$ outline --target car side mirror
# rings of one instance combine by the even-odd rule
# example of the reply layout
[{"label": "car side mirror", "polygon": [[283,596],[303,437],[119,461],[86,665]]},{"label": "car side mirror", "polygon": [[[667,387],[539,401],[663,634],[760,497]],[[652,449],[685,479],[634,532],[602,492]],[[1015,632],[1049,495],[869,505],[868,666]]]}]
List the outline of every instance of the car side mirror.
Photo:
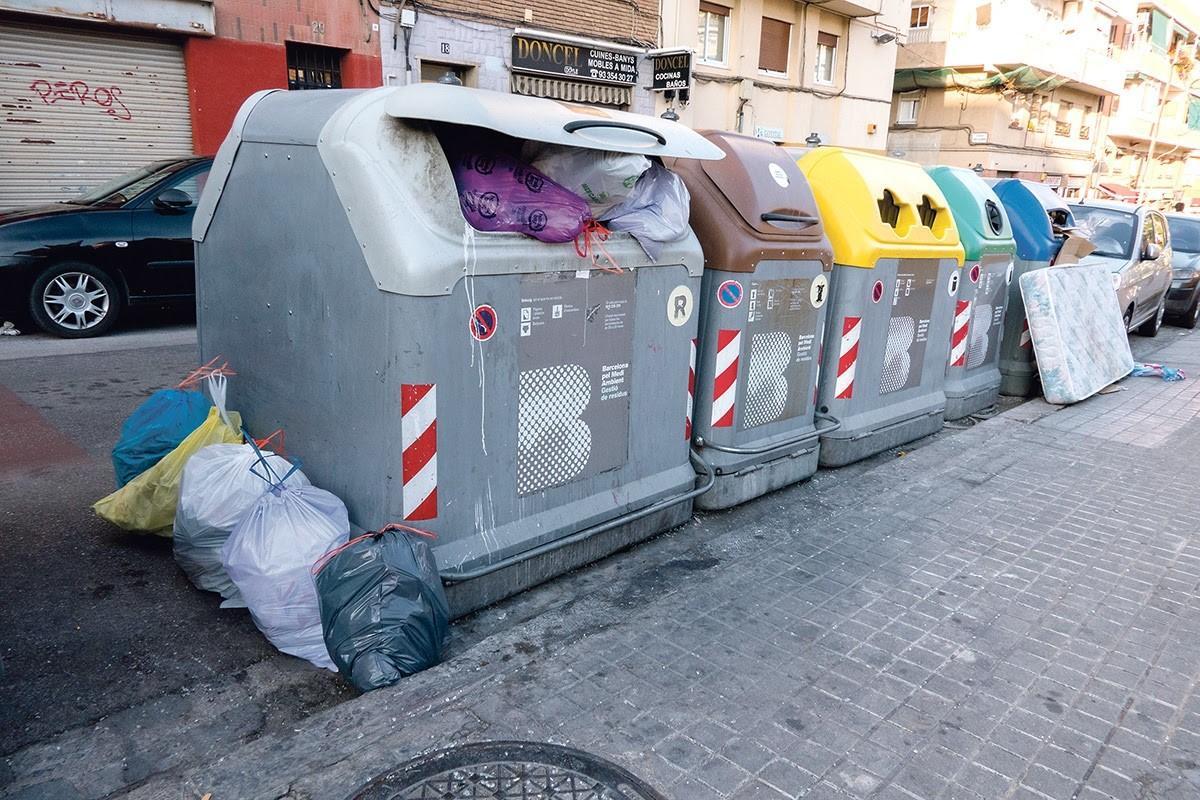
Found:
[{"label": "car side mirror", "polygon": [[187,193],[177,189],[171,188],[161,192],[155,197],[153,202],[156,208],[161,211],[178,212],[190,208],[193,204],[192,198]]},{"label": "car side mirror", "polygon": [[1143,260],[1156,260],[1162,255],[1162,248],[1157,244],[1152,242],[1145,245],[1142,256]]}]

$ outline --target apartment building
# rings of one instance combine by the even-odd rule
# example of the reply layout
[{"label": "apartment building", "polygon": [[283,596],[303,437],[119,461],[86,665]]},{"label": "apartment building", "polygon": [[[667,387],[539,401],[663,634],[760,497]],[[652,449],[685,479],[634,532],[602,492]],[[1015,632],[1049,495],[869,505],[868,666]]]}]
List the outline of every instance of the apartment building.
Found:
[{"label": "apartment building", "polygon": [[1068,198],[1090,195],[1100,179],[1097,166],[1106,146],[1107,120],[1126,85],[1125,63],[1139,15],[1135,0],[913,0],[897,61],[888,148],[889,153],[926,164],[940,163],[973,168],[985,176],[1027,178],[1046,182]]},{"label": "apartment building", "polygon": [[380,41],[383,83],[393,85],[440,80],[469,86],[648,113],[654,112],[654,99],[648,87],[651,68],[647,55],[657,45],[660,22],[658,0],[505,0],[484,4],[462,0],[394,0],[380,5],[381,21]]},{"label": "apartment building", "polygon": [[893,72],[901,29],[907,22],[909,0],[829,0],[809,3],[802,0],[663,0],[663,49],[692,53],[692,85],[687,93],[658,93],[656,111],[675,114],[689,126],[739,131],[782,143],[801,145],[808,141],[883,151],[886,146]]},{"label": "apartment building", "polygon": [[1147,202],[1166,208],[1178,202],[1200,206],[1200,71],[1197,67],[1197,35],[1200,31],[1200,5],[1191,0],[1157,0],[1139,3],[1135,24],[1128,31],[1128,46],[1124,49],[1125,81],[1121,95],[1113,105],[1107,138],[1098,162],[1097,194],[1102,197]]}]

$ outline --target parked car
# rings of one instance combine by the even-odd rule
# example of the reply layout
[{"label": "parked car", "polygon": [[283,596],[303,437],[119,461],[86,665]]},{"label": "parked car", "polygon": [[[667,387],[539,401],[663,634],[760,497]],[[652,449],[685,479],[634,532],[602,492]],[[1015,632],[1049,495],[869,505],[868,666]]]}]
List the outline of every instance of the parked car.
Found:
[{"label": "parked car", "polygon": [[195,296],[194,264],[191,224],[197,202],[213,161],[205,156],[157,161],[113,180],[73,200],[40,207],[0,212],[0,317],[28,314],[45,331],[62,337],[77,338],[100,335],[110,330],[127,305],[188,299]]},{"label": "parked car", "polygon": [[1095,251],[1081,260],[1080,264],[1098,264],[1110,269],[1127,330],[1135,330],[1143,336],[1155,336],[1161,327],[1166,311],[1167,294],[1172,282],[1172,255],[1167,224],[1163,214],[1146,206],[1104,201],[1088,201],[1070,206],[1079,231],[1095,245]]},{"label": "parked car", "polygon": [[1172,284],[1167,296],[1166,308],[1168,317],[1183,327],[1195,328],[1200,318],[1200,217],[1177,214],[1167,214],[1167,222],[1173,256]]}]

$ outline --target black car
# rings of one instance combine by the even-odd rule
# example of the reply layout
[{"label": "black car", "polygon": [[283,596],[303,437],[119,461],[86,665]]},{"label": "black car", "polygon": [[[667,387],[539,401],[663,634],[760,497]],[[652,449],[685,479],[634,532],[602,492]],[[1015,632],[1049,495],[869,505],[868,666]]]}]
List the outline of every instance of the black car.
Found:
[{"label": "black car", "polygon": [[42,207],[0,212],[0,317],[29,314],[37,325],[51,334],[71,338],[95,336],[109,331],[127,304],[184,300],[195,297],[194,262],[191,226],[196,204],[213,162],[209,157],[190,157],[156,162],[118,178],[75,199]]},{"label": "black car", "polygon": [[1166,215],[1174,255],[1172,281],[1166,303],[1167,314],[1180,325],[1194,329],[1200,320],[1200,217],[1177,214]]}]

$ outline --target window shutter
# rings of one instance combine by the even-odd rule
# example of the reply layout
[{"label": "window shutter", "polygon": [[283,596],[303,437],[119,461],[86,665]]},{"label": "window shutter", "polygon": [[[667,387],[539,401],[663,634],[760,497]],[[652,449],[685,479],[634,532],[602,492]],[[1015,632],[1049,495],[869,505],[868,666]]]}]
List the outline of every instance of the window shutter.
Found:
[{"label": "window shutter", "polygon": [[728,17],[731,10],[727,7],[708,2],[702,0],[699,5],[700,12],[705,13],[711,13],[716,15]]},{"label": "window shutter", "polygon": [[764,17],[762,21],[760,44],[759,69],[773,72],[786,73],[788,69],[789,46],[791,26],[789,23]]},{"label": "window shutter", "polygon": [[838,36],[831,34],[818,31],[817,40],[818,45],[823,45],[832,48],[836,48],[838,40]]}]

